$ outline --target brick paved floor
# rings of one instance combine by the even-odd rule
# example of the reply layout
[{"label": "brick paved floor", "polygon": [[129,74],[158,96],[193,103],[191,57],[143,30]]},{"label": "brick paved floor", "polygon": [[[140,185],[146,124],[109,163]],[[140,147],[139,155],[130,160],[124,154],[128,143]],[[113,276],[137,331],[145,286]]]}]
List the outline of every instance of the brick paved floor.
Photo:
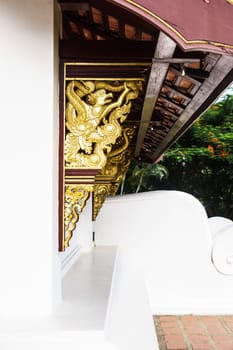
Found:
[{"label": "brick paved floor", "polygon": [[160,350],[233,350],[233,316],[192,316],[187,315],[183,316],[154,316],[154,321],[159,343]]}]

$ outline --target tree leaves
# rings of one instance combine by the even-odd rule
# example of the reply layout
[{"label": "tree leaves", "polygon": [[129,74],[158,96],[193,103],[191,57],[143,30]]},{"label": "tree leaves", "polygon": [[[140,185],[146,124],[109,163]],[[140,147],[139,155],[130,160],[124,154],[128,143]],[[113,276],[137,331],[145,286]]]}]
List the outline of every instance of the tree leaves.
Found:
[{"label": "tree leaves", "polygon": [[188,131],[165,155],[164,160],[164,165],[169,169],[169,176],[168,180],[161,183],[163,187],[182,190],[194,194],[204,205],[209,215],[222,215],[233,219],[233,120],[233,96],[227,96],[211,107]]},{"label": "tree leaves", "polygon": [[137,193],[143,191],[148,191],[153,189],[153,184],[156,179],[161,181],[162,179],[167,178],[168,174],[166,167],[160,164],[152,164],[148,163],[138,162],[135,159],[131,164],[125,180],[125,188],[122,193]]}]

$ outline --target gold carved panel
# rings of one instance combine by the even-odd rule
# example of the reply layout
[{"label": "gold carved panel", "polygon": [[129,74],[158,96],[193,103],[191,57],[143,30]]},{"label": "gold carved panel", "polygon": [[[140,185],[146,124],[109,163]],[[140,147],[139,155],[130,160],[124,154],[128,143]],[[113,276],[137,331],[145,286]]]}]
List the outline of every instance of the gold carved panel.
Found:
[{"label": "gold carved panel", "polygon": [[131,110],[132,104],[142,91],[142,85],[143,79],[107,79],[73,78],[67,77],[64,73],[64,81],[63,101],[64,107],[60,121],[61,132],[60,139],[60,183],[59,198],[60,202],[59,211],[59,248],[62,252],[68,247],[82,211],[91,193],[94,192],[93,209],[93,217],[96,217],[107,195],[115,193],[130,161],[128,147],[135,129],[122,126]]},{"label": "gold carved panel", "polygon": [[67,100],[65,114],[65,123],[66,129],[64,155],[66,167],[75,168],[85,167],[102,169],[106,165],[107,157],[116,141],[121,134],[121,125],[125,120],[130,112],[132,100],[137,98],[142,88],[142,82],[137,80],[125,81],[112,81],[114,82],[97,81],[71,80],[67,85],[66,90]]},{"label": "gold carved panel", "polygon": [[69,247],[69,242],[72,237],[74,230],[79,219],[79,215],[80,215],[88,199],[91,192],[93,192],[93,185],[82,185],[76,184],[74,185],[69,185],[65,186],[65,190],[64,213],[64,224],[65,228],[64,247],[65,248]]},{"label": "gold carved panel", "polygon": [[107,161],[105,166],[96,177],[95,183],[93,213],[93,220],[95,221],[100,210],[107,196],[114,196],[118,190],[119,187],[127,171],[133,156],[133,150],[129,147],[135,132],[136,127],[127,127],[122,129],[122,134],[118,139],[113,149],[108,156]]}]

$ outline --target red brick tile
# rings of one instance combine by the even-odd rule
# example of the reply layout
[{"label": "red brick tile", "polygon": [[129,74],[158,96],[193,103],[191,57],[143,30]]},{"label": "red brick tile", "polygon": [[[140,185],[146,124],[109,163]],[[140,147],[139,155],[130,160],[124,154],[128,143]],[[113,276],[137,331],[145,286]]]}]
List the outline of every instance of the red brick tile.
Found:
[{"label": "red brick tile", "polygon": [[[192,348],[192,350],[233,350],[233,316],[198,316],[184,315],[182,316],[161,316],[160,321],[161,332],[164,336],[167,348],[167,350],[186,350]],[[183,336],[183,331],[186,335],[185,339]],[[228,333],[232,330],[232,334]],[[182,321],[182,328],[181,326]]]},{"label": "red brick tile", "polygon": [[205,335],[189,335],[189,338],[192,343],[208,343],[209,341],[207,336]]},{"label": "red brick tile", "polygon": [[178,322],[170,321],[172,322],[160,322],[161,327],[165,329],[170,328],[179,327],[179,326]]},{"label": "red brick tile", "polygon": [[218,325],[209,325],[208,324],[207,329],[209,333],[219,335],[223,335],[227,334],[227,330],[221,325],[220,324]]},{"label": "red brick tile", "polygon": [[185,326],[184,330],[186,333],[192,335],[190,334],[194,334],[205,335],[205,330],[200,326],[192,326],[188,327],[187,325],[187,327]]},{"label": "red brick tile", "polygon": [[166,344],[167,350],[186,350],[187,348],[185,344],[181,343],[173,344],[175,343],[168,343]]},{"label": "red brick tile", "polygon": [[166,321],[164,322],[173,321],[177,321],[177,316],[161,316],[159,317],[160,321]]},{"label": "red brick tile", "polygon": [[221,343],[223,344],[218,344],[218,350],[233,350],[233,345],[231,344]]},{"label": "red brick tile", "polygon": [[192,320],[188,321],[182,321],[183,326],[186,327],[200,327],[200,323],[199,322],[194,320],[195,321],[190,321]]},{"label": "red brick tile", "polygon": [[224,323],[222,319],[220,318],[214,317],[211,319],[204,319],[204,316],[203,319],[204,323],[209,331],[214,333],[215,331],[217,332],[221,332],[226,333],[226,331],[223,325]]},{"label": "red brick tile", "polygon": [[189,321],[193,322],[197,321],[197,323],[199,319],[198,316],[186,315],[180,317],[181,321]]},{"label": "red brick tile", "polygon": [[233,323],[233,316],[231,315],[224,315],[226,316],[222,316],[221,319],[223,319],[225,321],[232,321]]},{"label": "red brick tile", "polygon": [[194,321],[195,322],[189,322],[186,321],[182,322],[183,326],[186,327],[199,327],[200,324],[198,322]]},{"label": "red brick tile", "polygon": [[217,317],[215,316],[200,316],[200,319],[207,324],[209,324],[219,322]]},{"label": "red brick tile", "polygon": [[201,335],[192,335],[188,337],[192,345],[193,349],[212,349],[212,345],[211,345],[207,336]]},{"label": "red brick tile", "polygon": [[233,328],[233,320],[224,320],[224,322],[228,327]]},{"label": "red brick tile", "polygon": [[197,317],[191,316],[185,316],[181,317],[181,320],[184,325],[189,326],[197,326],[199,325],[199,321]]},{"label": "red brick tile", "polygon": [[183,336],[173,335],[166,335],[165,338],[166,341],[170,342],[175,341],[173,342],[178,341],[183,341],[184,343],[184,339]]},{"label": "red brick tile", "polygon": [[233,345],[233,336],[229,335],[212,335],[212,338],[216,341],[221,341],[219,342],[227,341],[231,341]]},{"label": "red brick tile", "polygon": [[167,348],[168,349],[185,349],[187,348],[183,337],[182,336],[172,335],[167,335],[166,337],[165,335],[165,340]]},{"label": "red brick tile", "polygon": [[193,344],[192,347],[193,350],[214,350],[214,349],[211,344],[205,343],[207,344]]},{"label": "red brick tile", "polygon": [[171,334],[182,335],[182,332],[180,328],[178,327],[173,327],[171,328],[162,328],[162,330],[161,328],[162,334],[167,335]]},{"label": "red brick tile", "polygon": [[233,344],[233,336],[229,335],[212,335],[212,337],[216,344],[222,343],[226,342],[227,343]]}]

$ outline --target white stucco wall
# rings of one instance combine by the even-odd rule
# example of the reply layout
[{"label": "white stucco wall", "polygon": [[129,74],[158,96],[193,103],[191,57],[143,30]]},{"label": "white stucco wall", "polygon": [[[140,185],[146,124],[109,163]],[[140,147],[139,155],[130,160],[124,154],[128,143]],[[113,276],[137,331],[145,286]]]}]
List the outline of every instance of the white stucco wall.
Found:
[{"label": "white stucco wall", "polygon": [[60,269],[57,248],[57,205],[58,123],[58,63],[57,43],[58,38],[56,32],[54,38],[53,7],[53,0],[9,0],[0,2],[0,70],[1,122],[0,155],[1,162],[0,183],[1,207],[0,213],[1,221],[0,235],[1,239],[0,270],[1,285],[0,292],[0,305],[1,315],[10,315],[23,317],[30,314],[42,314],[50,312],[54,303],[60,299]]},{"label": "white stucco wall", "polygon": [[216,269],[222,274],[229,278],[233,278],[233,221],[229,219],[221,217],[213,217],[208,220],[209,224],[210,230],[213,240],[211,255],[211,259]]},{"label": "white stucco wall", "polygon": [[45,314],[49,314],[52,310],[61,300],[61,281],[62,277],[76,260],[81,251],[87,251],[92,249],[92,243],[91,198],[87,203],[80,218],[69,248],[63,253],[58,253],[58,153],[59,131],[59,69],[58,46],[60,19],[59,10],[55,2],[51,0],[11,0],[0,2],[0,29],[1,123],[0,156],[2,167],[0,174],[1,212],[0,210],[1,224],[0,236],[2,243],[2,250],[0,256],[0,274],[1,278],[0,299],[0,305],[1,315],[17,317]]},{"label": "white stucco wall", "polygon": [[233,277],[220,274],[215,268],[211,261],[212,236],[209,229],[208,220],[204,208],[193,196],[181,192],[171,191],[156,191],[112,198],[106,201],[95,224],[96,240],[97,245],[109,245],[114,244],[118,245],[122,254],[133,271],[140,271],[145,277],[153,313],[163,313],[167,314],[178,313],[233,313]]}]

